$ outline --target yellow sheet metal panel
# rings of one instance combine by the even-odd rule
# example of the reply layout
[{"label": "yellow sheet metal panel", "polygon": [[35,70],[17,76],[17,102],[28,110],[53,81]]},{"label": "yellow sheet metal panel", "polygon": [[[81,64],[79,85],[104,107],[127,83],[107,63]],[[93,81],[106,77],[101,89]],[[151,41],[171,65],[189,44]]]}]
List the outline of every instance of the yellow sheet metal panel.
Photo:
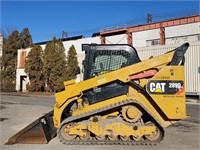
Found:
[{"label": "yellow sheet metal panel", "polygon": [[[185,98],[184,78],[184,67],[182,66],[167,66],[163,68],[154,76],[154,77],[150,79],[147,85],[147,91],[156,103],[160,109],[169,119],[182,119],[187,117],[186,111]],[[159,111],[159,109],[156,110]]]}]

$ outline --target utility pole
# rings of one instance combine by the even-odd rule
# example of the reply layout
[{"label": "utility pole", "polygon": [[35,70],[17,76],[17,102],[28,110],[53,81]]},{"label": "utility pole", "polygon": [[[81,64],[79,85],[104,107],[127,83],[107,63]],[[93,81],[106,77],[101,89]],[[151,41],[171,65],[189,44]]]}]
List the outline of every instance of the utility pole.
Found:
[{"label": "utility pole", "polygon": [[62,31],[62,40],[65,36],[66,39],[68,37],[68,33],[64,31]]},{"label": "utility pole", "polygon": [[152,23],[152,16],[149,12],[147,15],[147,23]]}]

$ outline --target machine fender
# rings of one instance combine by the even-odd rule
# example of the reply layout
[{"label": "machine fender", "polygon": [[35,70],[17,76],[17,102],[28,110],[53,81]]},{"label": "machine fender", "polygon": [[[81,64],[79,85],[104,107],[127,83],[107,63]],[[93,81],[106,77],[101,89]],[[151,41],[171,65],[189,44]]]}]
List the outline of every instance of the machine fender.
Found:
[{"label": "machine fender", "polygon": [[56,127],[57,129],[60,124],[62,120],[62,115],[63,117],[64,112],[66,109],[67,107],[68,109],[69,104],[72,103],[77,100],[77,97],[76,97],[69,99],[63,103],[63,105],[59,107],[54,106],[56,107],[54,107],[53,119],[55,127]]},{"label": "machine fender", "polygon": [[[154,108],[158,111],[156,112],[159,112],[159,115],[164,119],[162,120],[169,121],[169,120],[168,118],[158,105],[157,105],[150,95],[149,95],[145,89],[138,84],[136,83],[132,80],[130,81],[129,82],[129,83],[132,87],[136,89],[146,97],[152,106]],[[169,126],[164,124],[163,124],[157,120],[156,122],[158,122],[158,123],[161,127],[165,126],[164,127]],[[153,118],[157,118],[152,114],[146,109],[145,109],[146,111],[146,112],[150,113],[151,116],[153,116]],[[140,105],[143,107],[141,108],[146,108],[141,104],[140,102]],[[138,101],[137,103],[139,103]]]}]

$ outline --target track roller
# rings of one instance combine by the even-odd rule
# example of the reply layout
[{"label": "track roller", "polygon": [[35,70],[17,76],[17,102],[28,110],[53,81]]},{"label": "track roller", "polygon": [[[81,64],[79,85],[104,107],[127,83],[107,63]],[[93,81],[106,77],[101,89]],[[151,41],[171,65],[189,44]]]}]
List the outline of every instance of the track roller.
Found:
[{"label": "track roller", "polygon": [[76,138],[78,136],[76,135],[72,135],[68,134],[71,127],[72,128],[74,125],[74,123],[68,123],[70,124],[65,124],[61,127],[60,132],[60,134],[64,140],[69,141],[70,141]]},{"label": "track roller", "polygon": [[85,134],[83,136],[79,136],[80,140],[85,141],[89,140],[90,138],[90,132],[87,130],[83,130],[81,131]]},{"label": "track roller", "polygon": [[145,135],[145,138],[150,141],[159,141],[162,137],[162,132],[160,130],[153,122],[149,121],[145,123],[145,126],[155,126],[156,127],[156,131],[149,135]]}]

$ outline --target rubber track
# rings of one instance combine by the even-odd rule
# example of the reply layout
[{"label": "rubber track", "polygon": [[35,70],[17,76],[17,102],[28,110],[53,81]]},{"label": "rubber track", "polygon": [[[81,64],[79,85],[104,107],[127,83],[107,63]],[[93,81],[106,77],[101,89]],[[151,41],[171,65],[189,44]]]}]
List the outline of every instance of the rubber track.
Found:
[{"label": "rubber track", "polygon": [[[127,99],[117,103],[112,104],[112,105],[100,108],[96,110],[90,111],[86,113],[75,116],[72,116],[64,120],[63,121],[57,131],[57,135],[59,139],[63,144],[72,145],[155,145],[161,142],[164,136],[164,128],[162,132],[162,138],[158,141],[153,142],[145,140],[139,141],[140,142],[132,140],[128,141],[116,140],[118,141],[112,141],[105,139],[107,140],[102,141],[94,139],[94,140],[83,141],[78,139],[75,139],[71,141],[67,141],[63,139],[59,132],[61,128],[64,124],[69,124],[67,123],[78,121],[81,119],[95,115],[99,113],[101,113],[105,111],[110,110],[117,107],[129,104],[138,104],[141,106],[142,106],[139,102],[131,99]],[[149,113],[147,110],[146,111]],[[158,122],[157,119],[156,121]]]}]

